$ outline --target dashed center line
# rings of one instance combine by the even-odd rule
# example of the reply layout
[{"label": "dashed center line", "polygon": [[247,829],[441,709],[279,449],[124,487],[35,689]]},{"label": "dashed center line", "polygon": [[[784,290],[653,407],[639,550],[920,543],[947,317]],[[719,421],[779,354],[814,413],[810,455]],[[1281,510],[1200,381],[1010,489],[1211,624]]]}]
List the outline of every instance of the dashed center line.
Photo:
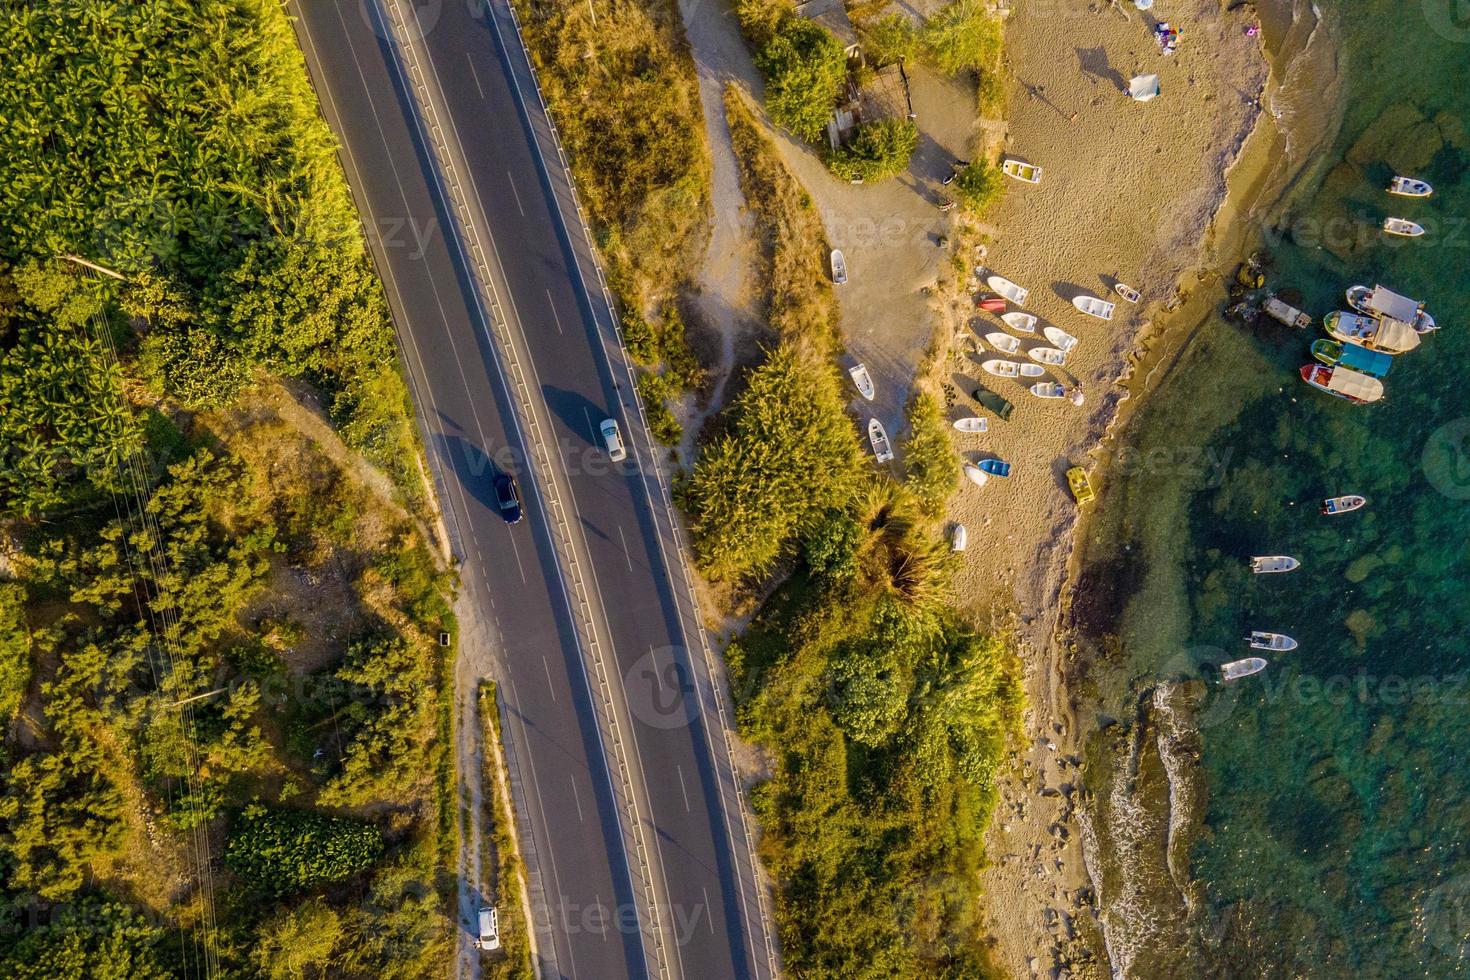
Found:
[{"label": "dashed center line", "polygon": [[483,88],[478,77],[478,74],[474,66],[472,56],[466,51],[466,57],[474,81],[478,92],[483,101],[485,97]]},{"label": "dashed center line", "polygon": [[577,788],[575,779],[571,779],[571,784],[575,802],[580,821],[585,822],[583,811],[580,801],[580,797]]},{"label": "dashed center line", "polygon": [[631,555],[627,541],[621,526],[619,524],[618,531],[625,554],[625,559],[629,571],[633,571],[633,565],[631,559]]},{"label": "dashed center line", "polygon": [[553,702],[556,702],[556,687],[551,676],[549,666],[549,662],[543,653],[542,659],[551,695]]},{"label": "dashed center line", "polygon": [[506,173],[508,184],[515,198],[519,211],[524,218],[526,215],[513,178],[509,169]]},{"label": "dashed center line", "polygon": [[555,304],[550,293],[549,288],[545,290],[547,297],[549,306],[551,310],[558,333],[563,334],[563,328],[557,312]]},{"label": "dashed center line", "polygon": [[682,767],[676,764],[676,769],[687,812],[692,811],[682,771]]}]

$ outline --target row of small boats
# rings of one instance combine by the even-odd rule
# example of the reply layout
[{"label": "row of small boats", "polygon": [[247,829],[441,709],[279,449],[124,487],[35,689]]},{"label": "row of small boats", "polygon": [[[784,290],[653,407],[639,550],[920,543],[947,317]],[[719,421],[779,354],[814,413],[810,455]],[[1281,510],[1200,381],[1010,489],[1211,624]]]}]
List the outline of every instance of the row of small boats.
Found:
[{"label": "row of small boats", "polygon": [[[1421,302],[1378,284],[1372,287],[1354,285],[1347,290],[1346,298],[1352,311],[1336,311],[1324,318],[1324,326],[1331,339],[1314,342],[1310,349],[1317,363],[1300,367],[1301,378],[1315,388],[1357,404],[1367,404],[1380,400],[1384,394],[1382,379],[1390,370],[1393,356],[1414,350],[1420,345],[1422,336],[1439,328]],[[1268,309],[1278,320],[1282,317]]]},{"label": "row of small boats", "polygon": [[[1392,195],[1410,198],[1428,198],[1433,192],[1431,185],[1420,179],[1404,176],[1394,176],[1386,191]],[[1425,229],[1420,224],[1408,219],[1390,216],[1385,218],[1381,228],[1385,233],[1406,237],[1419,237],[1425,235]]]}]

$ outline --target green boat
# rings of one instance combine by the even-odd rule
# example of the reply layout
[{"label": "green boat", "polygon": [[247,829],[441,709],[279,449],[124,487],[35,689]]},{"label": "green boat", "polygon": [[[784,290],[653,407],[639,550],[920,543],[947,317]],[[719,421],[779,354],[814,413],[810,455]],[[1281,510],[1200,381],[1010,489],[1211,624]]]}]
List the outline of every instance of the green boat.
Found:
[{"label": "green boat", "polygon": [[1392,364],[1392,357],[1379,351],[1373,351],[1356,344],[1345,343],[1323,338],[1314,341],[1311,345],[1311,353],[1316,360],[1328,366],[1336,366],[1340,364],[1344,367],[1359,371],[1373,377],[1382,377],[1387,374]]}]

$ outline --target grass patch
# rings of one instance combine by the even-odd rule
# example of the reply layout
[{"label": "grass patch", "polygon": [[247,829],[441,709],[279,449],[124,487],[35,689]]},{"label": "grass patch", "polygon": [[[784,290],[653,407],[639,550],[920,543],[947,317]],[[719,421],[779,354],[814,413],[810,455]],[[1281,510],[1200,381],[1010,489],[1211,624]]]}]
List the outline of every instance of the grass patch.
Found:
[{"label": "grass patch", "polygon": [[952,185],[955,194],[967,213],[975,217],[981,217],[1000,200],[1004,193],[1004,175],[998,167],[984,160],[975,160],[966,165],[957,175]]},{"label": "grass patch", "polygon": [[957,460],[950,434],[950,427],[939,399],[929,391],[919,390],[911,399],[907,412],[909,432],[903,451],[905,484],[926,516],[936,518],[943,514],[945,502],[958,486]]},{"label": "grass patch", "polygon": [[531,960],[530,940],[526,930],[527,912],[522,905],[521,882],[523,871],[513,832],[514,816],[510,800],[501,786],[499,759],[503,758],[496,688],[494,681],[482,681],[477,697],[478,716],[482,726],[485,766],[482,775],[484,790],[490,801],[488,839],[495,855],[495,879],[491,885],[494,902],[498,909],[501,950],[486,954],[485,975],[493,980],[533,980],[535,975]]}]

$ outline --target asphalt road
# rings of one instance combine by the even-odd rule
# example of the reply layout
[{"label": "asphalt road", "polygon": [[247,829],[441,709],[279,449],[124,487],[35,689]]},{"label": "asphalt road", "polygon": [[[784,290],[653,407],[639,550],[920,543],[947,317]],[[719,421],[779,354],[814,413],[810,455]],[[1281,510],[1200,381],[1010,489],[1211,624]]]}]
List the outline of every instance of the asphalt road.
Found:
[{"label": "asphalt road", "polygon": [[[298,30],[327,119],[344,144],[343,156],[388,292],[466,593],[487,626],[485,668],[499,680],[511,774],[532,891],[542,975],[603,979],[654,974],[705,979],[770,975],[769,939],[713,699],[713,687],[681,581],[668,515],[650,475],[654,452],[630,403],[627,379],[581,229],[569,207],[571,188],[547,143],[549,130],[505,7],[452,0],[419,4],[416,49],[438,99],[438,120],[454,142],[469,212],[454,219],[397,51],[378,15],[361,0],[297,0]],[[519,473],[528,517],[508,527],[495,510],[489,479],[497,465]],[[501,350],[477,288],[467,240],[479,241],[513,351]],[[630,463],[609,465],[595,428],[608,415],[619,419],[631,447]],[[590,681],[583,621],[597,635],[607,686]],[[538,434],[547,451],[548,473],[524,464]],[[569,525],[560,528],[548,513],[547,495],[559,497]],[[518,393],[505,368],[508,354],[519,363],[526,387]],[[567,579],[569,551],[585,585],[578,591]],[[616,730],[624,756],[609,749],[609,726]]]}]

